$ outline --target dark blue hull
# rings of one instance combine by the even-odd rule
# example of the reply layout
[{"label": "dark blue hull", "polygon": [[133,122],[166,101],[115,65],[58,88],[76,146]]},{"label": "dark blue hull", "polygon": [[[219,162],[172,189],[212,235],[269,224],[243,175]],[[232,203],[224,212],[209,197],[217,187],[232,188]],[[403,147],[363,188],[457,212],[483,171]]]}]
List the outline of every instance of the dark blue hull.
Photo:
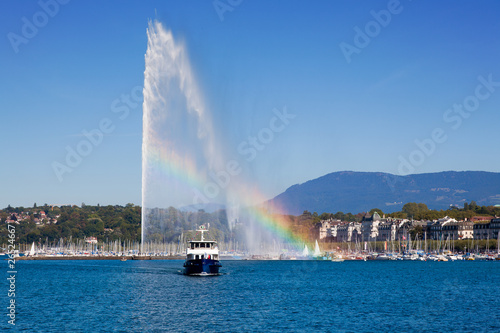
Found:
[{"label": "dark blue hull", "polygon": [[196,259],[194,260],[186,260],[184,264],[184,274],[189,275],[215,275],[219,274],[219,268],[222,266],[218,260],[206,259]]}]

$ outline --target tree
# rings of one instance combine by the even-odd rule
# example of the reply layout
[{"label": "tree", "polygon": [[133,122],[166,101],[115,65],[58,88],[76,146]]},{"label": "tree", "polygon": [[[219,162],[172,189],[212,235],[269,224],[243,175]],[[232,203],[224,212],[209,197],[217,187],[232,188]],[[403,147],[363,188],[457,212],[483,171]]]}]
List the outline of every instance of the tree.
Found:
[{"label": "tree", "polygon": [[402,211],[408,215],[408,217],[416,219],[421,219],[423,214],[429,210],[426,204],[422,203],[418,203],[411,202],[413,203],[408,203],[403,206]]},{"label": "tree", "polygon": [[371,215],[373,215],[375,212],[379,213],[377,214],[382,217],[385,214],[382,212],[383,211],[377,208],[374,208],[370,210],[369,213]]},{"label": "tree", "polygon": [[403,212],[393,212],[395,213],[391,213],[389,216],[393,218],[405,219],[407,218],[407,214]]},{"label": "tree", "polygon": [[325,213],[327,212],[323,213],[319,216],[321,220],[327,220],[333,217],[331,216],[334,214],[329,213]]}]

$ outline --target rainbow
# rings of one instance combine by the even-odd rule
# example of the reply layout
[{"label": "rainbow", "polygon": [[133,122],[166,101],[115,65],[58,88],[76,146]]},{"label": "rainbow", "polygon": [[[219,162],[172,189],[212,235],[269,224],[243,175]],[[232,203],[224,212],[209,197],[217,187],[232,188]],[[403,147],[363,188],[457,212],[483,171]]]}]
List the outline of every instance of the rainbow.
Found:
[{"label": "rainbow", "polygon": [[[301,250],[305,244],[309,243],[308,240],[293,232],[286,220],[285,216],[280,212],[284,211],[275,205],[264,207],[254,203],[264,203],[266,199],[256,187],[243,185],[239,186],[235,191],[230,192],[232,200],[246,207],[245,211],[255,222],[273,235],[297,249]],[[166,149],[169,145],[165,143],[161,144],[155,142],[151,147],[147,155],[154,166],[162,173],[194,189],[202,189],[208,180],[207,177],[202,176],[203,172],[197,169],[196,164],[193,160],[186,156],[181,157],[174,151]]]},{"label": "rainbow", "polygon": [[303,238],[291,230],[288,222],[287,222],[282,209],[276,205],[267,205],[267,207],[260,205],[252,205],[251,203],[259,202],[262,203],[266,201],[266,199],[257,189],[253,188],[249,194],[249,187],[245,187],[245,189],[237,195],[237,199],[242,203],[249,207],[247,211],[256,222],[266,230],[293,246],[299,250],[309,241]]},{"label": "rainbow", "polygon": [[160,143],[155,140],[148,146],[147,158],[151,162],[150,165],[156,166],[160,172],[181,182],[192,188],[199,188],[207,181],[206,178],[201,176],[202,173],[198,170],[194,161],[187,156],[181,156],[174,151],[166,149],[171,145],[164,142]]},{"label": "rainbow", "polygon": [[282,216],[275,214],[268,213],[265,209],[261,208],[257,208],[253,207],[250,211],[252,217],[254,217],[257,222],[267,230],[283,240],[293,246],[298,250],[302,249],[304,244],[308,243],[308,240],[304,239],[292,231]]}]

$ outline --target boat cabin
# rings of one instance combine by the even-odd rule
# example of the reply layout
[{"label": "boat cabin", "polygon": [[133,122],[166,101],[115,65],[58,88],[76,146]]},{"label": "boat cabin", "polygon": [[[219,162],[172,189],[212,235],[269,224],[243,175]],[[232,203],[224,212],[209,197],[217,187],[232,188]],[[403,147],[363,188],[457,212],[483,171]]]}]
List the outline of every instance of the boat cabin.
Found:
[{"label": "boat cabin", "polygon": [[198,241],[190,241],[190,248],[193,249],[213,249],[217,248],[217,243],[214,241],[202,241],[204,242]]},{"label": "boat cabin", "polygon": [[190,241],[189,246],[187,250],[187,260],[210,259],[219,260],[219,256],[218,249],[216,241]]}]

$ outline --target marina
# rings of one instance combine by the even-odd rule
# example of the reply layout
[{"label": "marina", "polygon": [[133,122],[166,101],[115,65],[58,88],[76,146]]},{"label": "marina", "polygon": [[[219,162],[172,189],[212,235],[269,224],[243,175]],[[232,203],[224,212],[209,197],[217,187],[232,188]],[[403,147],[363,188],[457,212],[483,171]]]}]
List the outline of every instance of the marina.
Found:
[{"label": "marina", "polygon": [[[196,241],[190,241],[186,243],[186,249],[184,253],[152,252],[140,253],[139,249],[129,249],[121,251],[103,251],[101,247],[95,246],[86,250],[74,251],[72,246],[68,248],[62,247],[38,249],[33,243],[29,251],[22,252],[16,251],[13,256],[18,260],[149,260],[173,260],[186,259],[186,263],[193,259],[199,263],[204,262],[211,265],[218,261],[235,260],[328,260],[336,262],[349,261],[366,261],[370,260],[385,261],[455,261],[466,260],[470,261],[477,260],[500,261],[500,249],[490,250],[481,250],[472,246],[470,252],[458,251],[452,251],[450,246],[441,246],[433,250],[429,248],[425,251],[415,244],[413,249],[410,241],[396,246],[387,246],[388,251],[374,251],[369,248],[376,247],[366,242],[365,246],[366,250],[362,250],[360,244],[354,244],[353,249],[349,243],[346,249],[337,248],[336,250],[322,251],[318,242],[316,240],[314,252],[310,253],[306,244],[302,251],[288,251],[284,253],[253,254],[243,251],[219,251],[219,247],[216,241],[208,241],[203,239]],[[330,243],[321,245],[326,246],[332,247]]]}]

